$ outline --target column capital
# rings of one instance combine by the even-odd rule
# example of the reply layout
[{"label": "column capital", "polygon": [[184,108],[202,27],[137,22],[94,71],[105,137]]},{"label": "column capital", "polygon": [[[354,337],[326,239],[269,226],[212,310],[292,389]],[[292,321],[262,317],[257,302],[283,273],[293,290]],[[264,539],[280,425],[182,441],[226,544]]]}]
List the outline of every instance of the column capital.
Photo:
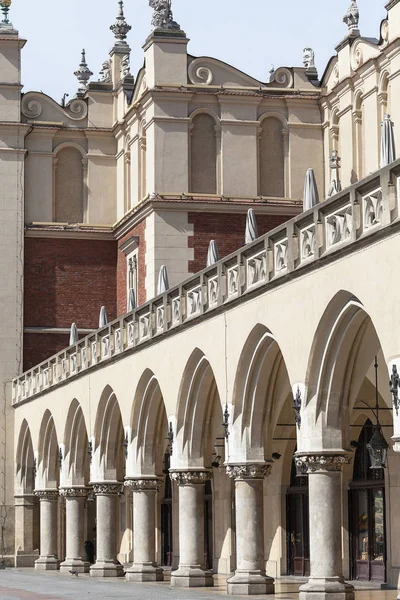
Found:
[{"label": "column capital", "polygon": [[132,492],[142,492],[151,491],[158,492],[162,484],[162,480],[158,478],[154,477],[155,478],[147,478],[129,479],[125,480],[124,485],[125,486],[132,489]]},{"label": "column capital", "polygon": [[49,500],[49,501],[53,500],[58,500],[59,496],[59,491],[57,490],[53,490],[47,489],[49,490],[34,490],[34,495],[38,497],[40,501],[43,500]]},{"label": "column capital", "polygon": [[251,463],[253,464],[248,464],[226,465],[226,472],[229,477],[238,480],[242,480],[263,479],[269,476],[271,472],[272,468],[272,464],[262,463]]},{"label": "column capital", "polygon": [[212,471],[202,470],[185,470],[187,471],[179,470],[170,470],[170,476],[172,480],[176,481],[179,486],[195,484],[205,484],[208,480],[212,479]]},{"label": "column capital", "polygon": [[93,491],[95,495],[112,495],[117,494],[121,491],[122,483],[116,482],[92,482],[89,484],[93,487]]},{"label": "column capital", "polygon": [[66,488],[60,488],[59,492],[61,496],[69,498],[83,497],[87,497],[89,491],[87,488],[83,487],[71,487],[73,486]]},{"label": "column capital", "polygon": [[333,472],[341,471],[343,466],[352,462],[352,455],[343,453],[344,454],[336,453],[322,453],[295,453],[295,460],[297,471],[302,474],[321,472]]}]

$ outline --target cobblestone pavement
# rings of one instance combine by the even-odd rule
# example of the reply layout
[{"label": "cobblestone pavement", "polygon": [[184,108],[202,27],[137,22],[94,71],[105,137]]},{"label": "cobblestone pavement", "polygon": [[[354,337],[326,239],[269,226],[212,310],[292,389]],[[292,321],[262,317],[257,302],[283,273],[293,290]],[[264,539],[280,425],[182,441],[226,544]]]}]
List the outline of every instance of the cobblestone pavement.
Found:
[{"label": "cobblestone pavement", "polygon": [[[55,572],[40,573],[30,569],[8,569],[0,572],[0,600],[110,600],[114,599],[147,600],[169,599],[175,600],[209,600],[243,598],[238,596],[227,596],[225,592],[226,588],[225,577],[215,577],[215,587],[207,589],[178,590],[170,588],[169,581],[155,584],[139,584],[129,583],[122,579],[92,579],[87,574],[76,577]],[[276,584],[276,592],[274,596],[267,596],[271,600],[298,600],[298,583],[278,582]],[[374,590],[363,590],[356,593],[357,600],[396,600],[397,592],[393,590],[388,591]]]}]

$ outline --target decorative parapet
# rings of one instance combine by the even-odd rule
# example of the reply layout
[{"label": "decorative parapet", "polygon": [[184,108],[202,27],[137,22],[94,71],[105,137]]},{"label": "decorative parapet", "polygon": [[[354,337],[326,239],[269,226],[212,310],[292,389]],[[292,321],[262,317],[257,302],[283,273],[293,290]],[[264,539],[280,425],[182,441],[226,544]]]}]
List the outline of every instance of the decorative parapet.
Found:
[{"label": "decorative parapet", "polygon": [[101,365],[106,365],[126,353],[137,351],[143,346],[165,334],[178,329],[232,303],[244,300],[248,294],[260,293],[273,286],[287,283],[288,279],[300,274],[323,260],[333,260],[336,253],[350,252],[361,243],[365,243],[397,221],[399,213],[400,164],[400,159],[280,226],[155,298],[87,336],[74,345],[51,357],[13,380],[13,404],[17,405],[46,392]]}]

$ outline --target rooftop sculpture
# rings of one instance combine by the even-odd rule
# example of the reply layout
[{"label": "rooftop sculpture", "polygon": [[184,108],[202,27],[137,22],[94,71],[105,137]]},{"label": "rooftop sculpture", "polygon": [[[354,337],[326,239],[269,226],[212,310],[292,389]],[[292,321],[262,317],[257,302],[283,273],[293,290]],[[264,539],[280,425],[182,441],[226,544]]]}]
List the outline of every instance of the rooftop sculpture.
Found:
[{"label": "rooftop sculpture", "polygon": [[149,5],[155,11],[153,12],[152,25],[154,30],[180,30],[180,25],[173,20],[173,15],[171,6],[172,0],[149,0]]},{"label": "rooftop sculpture", "polygon": [[355,35],[359,34],[359,27],[358,29],[359,21],[359,11],[357,3],[357,0],[352,0],[351,4],[346,14],[343,19],[344,23],[346,23],[348,27],[349,35]]}]

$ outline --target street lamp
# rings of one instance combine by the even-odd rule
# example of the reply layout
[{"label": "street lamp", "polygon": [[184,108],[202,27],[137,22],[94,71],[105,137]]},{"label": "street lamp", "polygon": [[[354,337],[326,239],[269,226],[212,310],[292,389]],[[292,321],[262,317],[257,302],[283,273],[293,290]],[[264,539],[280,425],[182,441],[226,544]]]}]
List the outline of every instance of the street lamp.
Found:
[{"label": "street lamp", "polygon": [[378,386],[378,368],[377,357],[375,357],[375,362],[374,366],[375,370],[375,388],[376,400],[375,409],[376,423],[373,427],[373,434],[367,446],[367,448],[370,458],[371,464],[370,469],[381,469],[386,467],[388,449],[388,445],[382,433],[379,418]]}]

